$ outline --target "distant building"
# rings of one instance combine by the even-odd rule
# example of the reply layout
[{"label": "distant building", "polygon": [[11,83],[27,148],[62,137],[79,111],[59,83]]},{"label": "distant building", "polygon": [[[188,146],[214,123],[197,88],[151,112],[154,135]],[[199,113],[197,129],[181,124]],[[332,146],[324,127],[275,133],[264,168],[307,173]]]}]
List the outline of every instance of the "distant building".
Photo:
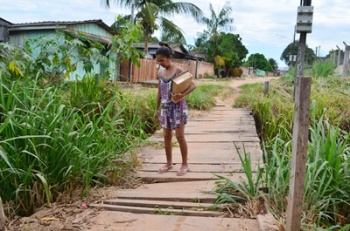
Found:
[{"label": "distant building", "polygon": [[[171,43],[168,45],[172,48],[174,55],[173,53],[173,58],[176,59],[186,59],[203,61],[206,58],[198,54],[190,53],[182,44],[178,43]],[[148,46],[148,55],[147,53],[148,58],[155,59],[156,50],[161,47],[160,46],[158,43],[149,43]],[[144,44],[136,44],[134,47],[140,50],[144,51]]]},{"label": "distant building", "polygon": [[116,34],[114,30],[103,22],[102,20],[88,20],[84,21],[54,21],[34,22],[26,23],[12,24],[9,28],[10,38],[10,42],[17,45],[23,45],[26,40],[30,39],[37,38],[43,35],[50,35],[55,34],[57,30],[61,30],[71,35],[79,38],[79,35],[85,35],[89,39],[95,40],[102,43],[107,45],[111,43],[112,36]]},{"label": "distant building", "polygon": [[[2,37],[4,41],[16,46],[22,46],[27,40],[41,38],[39,37],[56,35],[58,30],[63,32],[82,41],[87,40],[92,40],[104,44],[106,51],[108,50],[112,41],[112,37],[117,34],[112,28],[107,25],[101,20],[71,21],[48,21],[38,22],[18,23],[14,24],[0,18],[0,37]],[[77,70],[70,75],[70,80],[74,80],[82,78],[86,74],[83,67],[83,63],[76,59],[77,65]],[[104,78],[114,78],[117,76],[107,77],[107,71],[106,73],[107,66],[101,66],[97,64],[93,66],[92,74],[97,74]],[[109,62],[108,67],[112,71],[108,73],[116,73],[116,62]],[[110,54],[115,57],[117,54]]]}]

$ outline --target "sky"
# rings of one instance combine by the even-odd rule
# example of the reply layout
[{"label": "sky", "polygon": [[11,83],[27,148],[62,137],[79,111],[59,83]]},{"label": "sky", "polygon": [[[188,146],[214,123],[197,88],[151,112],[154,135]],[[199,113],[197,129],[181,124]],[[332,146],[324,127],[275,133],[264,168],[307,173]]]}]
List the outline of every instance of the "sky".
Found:
[{"label": "sky", "polygon": [[[283,51],[294,39],[294,31],[297,15],[297,10],[301,0],[230,0],[229,3],[233,10],[231,17],[234,19],[232,31],[225,31],[235,34],[239,34],[242,39],[242,42],[249,52],[247,57],[251,54],[258,53],[263,54],[267,59],[271,58],[275,59],[280,68],[287,65],[279,59]],[[101,0],[48,0],[44,1],[40,0],[0,0],[0,17],[13,23],[39,22],[42,21],[78,21],[85,20],[100,19],[108,25],[110,25],[114,22],[117,15],[121,15],[130,14],[130,9],[121,7],[111,1],[111,7],[107,8],[101,4]],[[336,50],[337,46],[344,51],[345,47],[344,42],[350,46],[350,0],[315,0],[311,3],[314,8],[312,32],[307,34],[307,45],[320,57],[326,56],[330,50]],[[205,25],[200,25],[190,18],[185,16],[174,16],[171,20],[183,30],[188,45],[193,45],[198,33],[202,32],[206,29]],[[191,2],[200,8],[206,17],[210,17],[210,12],[209,7],[211,3],[214,10],[218,13],[227,0],[180,0],[184,2]],[[295,37],[297,41],[300,35],[296,32]],[[175,2],[180,2],[177,0],[172,0]]]}]

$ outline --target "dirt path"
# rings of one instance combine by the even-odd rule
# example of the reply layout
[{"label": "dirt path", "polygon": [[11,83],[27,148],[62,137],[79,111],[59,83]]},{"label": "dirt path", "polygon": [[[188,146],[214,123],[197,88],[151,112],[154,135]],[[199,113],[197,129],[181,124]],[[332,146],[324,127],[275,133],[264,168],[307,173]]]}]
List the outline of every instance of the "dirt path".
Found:
[{"label": "dirt path", "polygon": [[276,80],[280,77],[246,77],[248,78],[243,78],[241,79],[237,78],[232,80],[230,86],[233,88],[237,88],[245,84],[260,83],[262,83],[268,81]]},{"label": "dirt path", "polygon": [[235,97],[234,98],[238,96],[240,92],[240,88],[239,87],[246,84],[261,83],[277,80],[280,77],[246,77],[248,78],[238,79],[233,79],[231,82],[230,87],[232,87],[233,88],[235,93],[233,97]]}]

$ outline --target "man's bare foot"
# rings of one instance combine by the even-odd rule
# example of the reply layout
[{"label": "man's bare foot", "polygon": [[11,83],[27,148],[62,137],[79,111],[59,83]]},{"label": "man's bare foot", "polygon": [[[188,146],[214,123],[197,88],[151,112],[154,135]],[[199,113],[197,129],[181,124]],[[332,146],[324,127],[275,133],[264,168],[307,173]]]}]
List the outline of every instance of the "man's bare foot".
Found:
[{"label": "man's bare foot", "polygon": [[182,165],[181,167],[177,172],[177,176],[182,176],[186,174],[189,170],[188,165]]},{"label": "man's bare foot", "polygon": [[158,171],[158,173],[163,173],[167,172],[173,168],[173,166],[171,165],[165,165],[161,167]]}]

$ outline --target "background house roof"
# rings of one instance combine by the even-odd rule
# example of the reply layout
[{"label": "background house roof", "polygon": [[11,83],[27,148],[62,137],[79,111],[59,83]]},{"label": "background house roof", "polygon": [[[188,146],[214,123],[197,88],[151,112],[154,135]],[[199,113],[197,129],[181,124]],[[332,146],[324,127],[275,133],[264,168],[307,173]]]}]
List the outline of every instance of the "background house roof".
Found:
[{"label": "background house roof", "polygon": [[21,31],[25,30],[42,29],[49,29],[60,28],[64,29],[66,25],[67,26],[72,25],[86,24],[93,23],[91,24],[96,24],[104,29],[113,35],[114,35],[118,34],[110,27],[101,20],[97,19],[98,20],[94,20],[74,21],[49,21],[37,22],[19,23],[13,24],[10,26],[10,30],[13,31],[17,31],[21,30]]},{"label": "background house roof", "polygon": [[[196,60],[205,60],[205,55],[193,54],[188,51],[184,46],[183,44],[177,43],[170,43],[169,45],[172,49],[174,53],[174,57],[177,58],[182,58]],[[159,43],[149,43],[148,46],[148,54],[152,56],[154,59],[156,52],[156,50],[161,47],[160,46]],[[144,44],[142,43],[143,44],[137,44],[133,46],[136,48],[142,50],[144,49]]]},{"label": "background house roof", "polygon": [[0,17],[0,26],[2,25],[9,26],[14,24]]}]

